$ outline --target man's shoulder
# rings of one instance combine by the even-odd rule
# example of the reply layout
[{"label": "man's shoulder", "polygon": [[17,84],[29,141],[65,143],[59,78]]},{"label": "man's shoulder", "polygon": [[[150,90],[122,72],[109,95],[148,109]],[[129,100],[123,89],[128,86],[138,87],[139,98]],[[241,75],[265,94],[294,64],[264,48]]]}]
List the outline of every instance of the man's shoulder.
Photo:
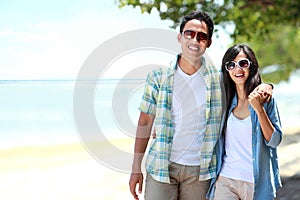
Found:
[{"label": "man's shoulder", "polygon": [[157,66],[159,67],[156,67],[149,72],[148,75],[149,76],[154,77],[152,78],[158,77],[156,78],[161,77],[167,77],[173,74],[175,70],[174,68],[162,66]]},{"label": "man's shoulder", "polygon": [[220,74],[221,72],[220,68],[215,65],[208,65],[206,66],[210,73],[216,74]]},{"label": "man's shoulder", "polygon": [[162,65],[154,67],[148,74],[148,77],[157,78],[161,79],[161,78],[165,79],[170,76],[174,74],[177,66],[178,55],[176,58],[177,59],[172,60],[168,65],[169,66]]},{"label": "man's shoulder", "polygon": [[208,73],[211,74],[219,74],[221,72],[220,67],[217,67],[217,65],[215,65],[211,58],[206,54],[204,54],[202,62],[202,65],[206,67],[204,68],[206,68]]}]

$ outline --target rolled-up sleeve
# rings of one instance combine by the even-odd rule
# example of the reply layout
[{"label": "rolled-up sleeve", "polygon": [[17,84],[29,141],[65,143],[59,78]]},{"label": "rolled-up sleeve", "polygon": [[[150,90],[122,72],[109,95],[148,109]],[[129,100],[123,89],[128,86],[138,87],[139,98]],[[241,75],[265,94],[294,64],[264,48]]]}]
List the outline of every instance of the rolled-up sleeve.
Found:
[{"label": "rolled-up sleeve", "polygon": [[146,84],[145,82],[144,92],[142,98],[141,104],[140,105],[139,110],[147,114],[155,115],[156,113],[157,98],[158,90],[157,84],[155,80],[155,74],[152,72],[151,72],[147,75]]},{"label": "rolled-up sleeve", "polygon": [[271,138],[269,142],[266,141],[266,145],[273,147],[273,148],[278,146],[281,143],[283,131],[282,133],[281,121],[280,118],[277,104],[275,99],[273,97],[268,104],[267,102],[267,104],[265,108],[267,111],[267,113],[271,122],[274,127],[274,131]]}]

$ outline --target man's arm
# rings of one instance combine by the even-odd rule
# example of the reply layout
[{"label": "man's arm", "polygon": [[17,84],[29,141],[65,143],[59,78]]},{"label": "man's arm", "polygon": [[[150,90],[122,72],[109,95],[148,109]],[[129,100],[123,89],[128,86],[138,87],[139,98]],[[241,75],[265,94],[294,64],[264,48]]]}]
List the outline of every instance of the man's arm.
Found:
[{"label": "man's arm", "polygon": [[150,136],[155,116],[151,115],[141,112],[139,117],[137,130],[136,133],[134,152],[134,156],[131,175],[129,182],[130,191],[134,198],[135,199],[139,199],[137,194],[136,191],[137,184],[139,185],[138,192],[140,193],[142,192],[143,180],[143,176],[141,168],[141,164],[143,159],[144,154],[146,150],[147,146]]}]

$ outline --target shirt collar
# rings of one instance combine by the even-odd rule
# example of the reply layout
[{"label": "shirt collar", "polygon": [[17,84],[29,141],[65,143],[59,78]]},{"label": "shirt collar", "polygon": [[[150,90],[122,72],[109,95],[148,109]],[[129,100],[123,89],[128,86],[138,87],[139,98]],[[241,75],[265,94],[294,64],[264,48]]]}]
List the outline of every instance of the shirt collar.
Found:
[{"label": "shirt collar", "polygon": [[[174,71],[177,70],[179,61],[180,57],[181,59],[182,54],[178,54],[175,59],[171,61],[170,65],[170,69],[171,67]],[[202,69],[206,69],[206,61],[204,56],[202,56],[201,61],[201,66],[199,70]]]}]

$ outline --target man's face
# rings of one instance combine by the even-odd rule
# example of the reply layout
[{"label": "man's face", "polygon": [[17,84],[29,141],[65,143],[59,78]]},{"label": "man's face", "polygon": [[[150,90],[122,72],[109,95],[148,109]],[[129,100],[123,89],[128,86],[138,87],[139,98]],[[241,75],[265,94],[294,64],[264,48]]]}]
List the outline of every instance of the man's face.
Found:
[{"label": "man's face", "polygon": [[208,39],[208,29],[206,23],[195,19],[188,21],[185,26],[182,33],[178,35],[178,40],[181,44],[182,52],[182,56],[187,59],[198,59],[204,54],[206,49],[210,46],[210,42]]}]

